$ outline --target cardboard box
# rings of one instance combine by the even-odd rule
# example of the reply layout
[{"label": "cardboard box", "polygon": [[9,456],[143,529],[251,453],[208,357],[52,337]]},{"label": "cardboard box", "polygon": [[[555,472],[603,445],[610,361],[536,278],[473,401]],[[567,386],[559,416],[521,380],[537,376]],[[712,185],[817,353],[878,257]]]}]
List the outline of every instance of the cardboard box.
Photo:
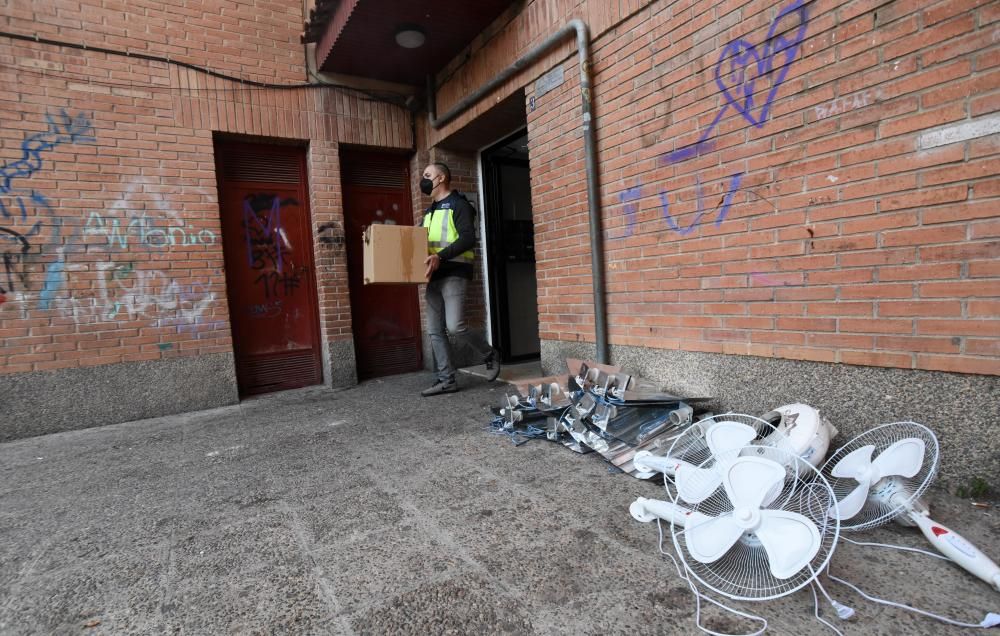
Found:
[{"label": "cardboard box", "polygon": [[428,235],[426,227],[374,224],[366,228],[363,239],[363,274],[364,284],[418,284],[426,282],[425,274],[426,266],[424,262],[428,255]]}]

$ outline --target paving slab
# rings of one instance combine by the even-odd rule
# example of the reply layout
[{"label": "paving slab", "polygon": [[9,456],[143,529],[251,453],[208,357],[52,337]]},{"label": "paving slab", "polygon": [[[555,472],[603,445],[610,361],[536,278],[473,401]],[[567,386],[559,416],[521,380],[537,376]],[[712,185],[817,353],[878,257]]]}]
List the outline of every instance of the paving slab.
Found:
[{"label": "paving slab", "polygon": [[[627,506],[637,496],[662,497],[662,485],[612,472],[597,454],[581,455],[539,439],[516,447],[506,438],[488,434],[489,407],[497,403],[508,387],[463,374],[463,392],[426,399],[418,395],[431,379],[424,373],[374,380],[344,392],[312,387],[245,401],[239,406],[0,443],[0,634],[430,634],[695,634],[693,598],[671,563],[658,550],[657,527],[632,521]],[[973,622],[1000,608],[1000,595],[952,564],[921,555],[840,543],[831,569],[871,592]],[[845,634],[951,634],[961,630],[866,601],[831,581],[826,589],[858,611],[853,620],[836,624]],[[936,517],[1000,559],[1000,514],[932,489],[928,498]],[[832,633],[814,620],[812,594],[803,591],[770,603],[730,603],[767,617],[774,634]],[[855,538],[928,548],[917,530],[889,525]],[[751,632],[753,623],[704,607],[702,619],[713,630]]]}]

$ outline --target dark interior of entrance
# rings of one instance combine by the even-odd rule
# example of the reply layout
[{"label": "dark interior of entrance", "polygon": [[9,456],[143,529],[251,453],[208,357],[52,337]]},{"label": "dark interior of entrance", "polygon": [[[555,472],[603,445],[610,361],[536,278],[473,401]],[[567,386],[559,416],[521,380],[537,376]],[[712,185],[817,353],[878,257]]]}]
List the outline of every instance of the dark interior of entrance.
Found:
[{"label": "dark interior of entrance", "polygon": [[540,352],[538,321],[537,289],[527,132],[523,130],[482,152],[485,203],[484,207],[489,286],[493,343],[501,351],[504,363],[538,359]]}]

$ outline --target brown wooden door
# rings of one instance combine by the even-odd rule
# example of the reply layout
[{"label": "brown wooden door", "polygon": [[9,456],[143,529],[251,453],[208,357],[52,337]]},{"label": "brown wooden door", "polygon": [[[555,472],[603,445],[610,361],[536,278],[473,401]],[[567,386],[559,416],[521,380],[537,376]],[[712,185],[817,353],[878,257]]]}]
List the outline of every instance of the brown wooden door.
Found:
[{"label": "brown wooden door", "polygon": [[346,240],[352,320],[358,374],[361,379],[414,371],[422,368],[420,316],[416,285],[364,285],[362,280],[363,270],[362,235],[365,227],[375,223],[413,225],[413,215],[410,200],[408,168],[406,159],[396,156],[354,152],[345,152],[341,157]]},{"label": "brown wooden door", "polygon": [[306,179],[304,148],[242,144],[219,144],[216,149],[219,176],[220,202],[227,288],[238,383],[241,396],[320,384],[322,380],[322,371],[314,261]]}]

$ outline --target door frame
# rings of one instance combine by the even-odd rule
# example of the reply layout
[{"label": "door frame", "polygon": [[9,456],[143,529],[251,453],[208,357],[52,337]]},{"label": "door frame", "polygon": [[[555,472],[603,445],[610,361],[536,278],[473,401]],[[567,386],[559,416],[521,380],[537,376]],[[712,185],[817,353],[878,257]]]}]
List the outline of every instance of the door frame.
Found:
[{"label": "door frame", "polygon": [[[268,182],[226,181],[224,177],[227,150],[253,151],[292,155],[298,160],[300,177],[299,186],[303,195],[301,205],[306,216],[307,252],[312,264],[307,273],[314,291],[307,299],[309,310],[314,317],[312,333],[316,347],[316,356],[318,363],[319,383],[311,386],[320,386],[325,383],[324,346],[322,320],[318,295],[319,291],[319,281],[315,248],[315,236],[311,206],[311,196],[308,168],[308,145],[280,143],[271,144],[264,142],[224,137],[216,137],[213,141],[214,162],[216,167],[216,187],[219,199],[218,203],[221,224],[223,186],[238,183],[256,183],[268,186]],[[234,311],[232,304],[233,300],[230,290],[230,280],[226,276],[225,284],[231,336]],[[237,381],[238,392],[241,399],[261,394],[292,389],[278,389],[274,391],[248,391]],[[234,368],[239,376],[235,337],[232,344],[234,363]],[[226,271],[227,261],[223,244],[223,270]],[[288,184],[274,182],[275,187],[287,187]]]},{"label": "door frame", "polygon": [[[483,160],[484,154],[515,139],[528,136],[528,129],[526,125],[500,137],[495,141],[481,148],[476,155],[481,206],[480,215],[480,234],[482,238],[483,268],[483,277],[486,282],[487,310],[486,314],[487,330],[490,336],[490,344],[502,351],[509,346],[509,334],[502,333],[509,329],[509,325],[502,325],[500,318],[494,319],[494,313],[506,309],[507,305],[503,297],[506,292],[506,286],[500,284],[499,277],[488,264],[495,255],[493,240],[495,235],[490,231],[492,225],[487,219],[491,219],[494,229],[498,220],[497,216],[502,208],[500,193],[491,188],[496,180],[494,175],[489,175]],[[533,354],[508,357],[504,362],[515,363],[536,360],[540,356]],[[530,167],[530,156],[528,161],[516,159],[503,159],[496,163]],[[491,178],[491,187],[487,187],[487,176]],[[538,280],[537,264],[536,260],[536,284]]]},{"label": "door frame", "polygon": [[[354,188],[367,189],[374,192],[384,189],[377,186],[349,184],[344,176],[345,170],[344,165],[352,156],[375,161],[397,161],[406,168],[406,185],[405,200],[407,201],[409,226],[417,225],[413,205],[412,190],[410,184],[411,169],[410,160],[407,154],[386,149],[341,144],[338,153],[339,172],[340,180],[342,217],[346,233],[349,223],[346,203],[349,189]],[[358,341],[354,323],[355,297],[356,290],[351,286],[351,276],[350,257],[346,254],[350,248],[345,243],[345,259],[347,270],[348,294],[352,324],[352,344],[355,355],[355,369],[359,379],[371,379],[388,376],[380,375],[369,376],[361,372],[361,353],[358,347]],[[423,318],[420,295],[418,290],[414,288],[413,292],[417,321],[416,337],[417,341],[415,369],[401,373],[415,372],[423,369],[425,360]]]}]

